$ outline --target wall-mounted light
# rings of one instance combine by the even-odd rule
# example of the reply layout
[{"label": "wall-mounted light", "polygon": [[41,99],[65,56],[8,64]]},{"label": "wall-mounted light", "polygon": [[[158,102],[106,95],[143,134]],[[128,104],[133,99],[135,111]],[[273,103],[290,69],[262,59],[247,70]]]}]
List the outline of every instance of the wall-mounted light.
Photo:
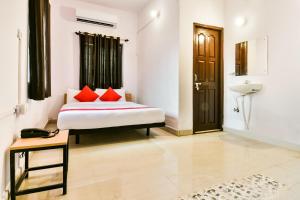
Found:
[{"label": "wall-mounted light", "polygon": [[241,27],[245,25],[247,21],[245,17],[237,17],[235,20],[235,25],[239,27]]},{"label": "wall-mounted light", "polygon": [[157,10],[153,10],[150,12],[150,16],[153,18],[158,18],[160,16],[160,12]]},{"label": "wall-mounted light", "polygon": [[143,30],[153,22],[155,22],[158,17],[159,19],[160,15],[160,11],[158,10],[151,10],[150,13],[149,12],[151,18],[148,19],[144,25],[143,25],[139,28],[138,29],[138,33],[139,33]]}]

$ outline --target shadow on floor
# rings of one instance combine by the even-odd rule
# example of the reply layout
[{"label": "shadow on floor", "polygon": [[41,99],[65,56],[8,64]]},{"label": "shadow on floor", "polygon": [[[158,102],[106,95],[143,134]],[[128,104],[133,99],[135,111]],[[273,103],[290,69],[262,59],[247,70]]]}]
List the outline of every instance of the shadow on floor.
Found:
[{"label": "shadow on floor", "polygon": [[97,146],[102,145],[114,145],[122,143],[123,144],[137,141],[142,142],[144,141],[147,142],[151,139],[155,138],[157,135],[153,129],[151,129],[150,136],[146,136],[146,130],[144,129],[138,129],[140,130],[135,130],[113,131],[97,131],[91,134],[84,134],[80,135],[80,144],[75,144],[75,137],[74,135],[70,135],[70,139],[69,143],[71,148],[80,148]]}]

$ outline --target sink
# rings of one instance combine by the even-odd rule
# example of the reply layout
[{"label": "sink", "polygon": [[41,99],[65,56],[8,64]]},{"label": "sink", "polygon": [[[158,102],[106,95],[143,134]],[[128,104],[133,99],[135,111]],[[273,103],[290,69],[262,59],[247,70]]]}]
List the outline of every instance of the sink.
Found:
[{"label": "sink", "polygon": [[234,85],[229,87],[231,91],[239,93],[244,96],[245,95],[247,95],[259,92],[262,88],[262,84],[254,83],[242,83],[244,84],[240,84]]}]

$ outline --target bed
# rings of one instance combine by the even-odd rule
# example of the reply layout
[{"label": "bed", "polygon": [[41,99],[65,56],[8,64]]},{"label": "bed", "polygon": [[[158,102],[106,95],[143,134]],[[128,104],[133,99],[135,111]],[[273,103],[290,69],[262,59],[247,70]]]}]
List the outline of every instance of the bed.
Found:
[{"label": "bed", "polygon": [[59,113],[58,118],[57,125],[60,130],[69,130],[69,135],[76,135],[76,144],[79,144],[80,140],[80,135],[83,134],[98,133],[104,130],[118,130],[137,129],[146,128],[148,137],[150,134],[150,128],[159,127],[165,126],[165,114],[161,109],[147,106],[126,101],[110,102],[102,102],[98,101],[96,102],[69,102],[62,107]]}]

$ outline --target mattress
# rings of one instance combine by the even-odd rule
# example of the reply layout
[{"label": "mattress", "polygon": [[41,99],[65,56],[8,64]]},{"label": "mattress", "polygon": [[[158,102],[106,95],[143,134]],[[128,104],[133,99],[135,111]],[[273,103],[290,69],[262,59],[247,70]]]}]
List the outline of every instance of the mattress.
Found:
[{"label": "mattress", "polygon": [[130,102],[81,102],[79,103],[70,103],[63,106],[60,111],[58,117],[57,125],[59,129],[64,130],[77,129],[75,130],[88,129],[93,129],[113,127],[133,125],[144,124],[161,123],[165,121],[165,114],[161,109],[147,106]]}]

